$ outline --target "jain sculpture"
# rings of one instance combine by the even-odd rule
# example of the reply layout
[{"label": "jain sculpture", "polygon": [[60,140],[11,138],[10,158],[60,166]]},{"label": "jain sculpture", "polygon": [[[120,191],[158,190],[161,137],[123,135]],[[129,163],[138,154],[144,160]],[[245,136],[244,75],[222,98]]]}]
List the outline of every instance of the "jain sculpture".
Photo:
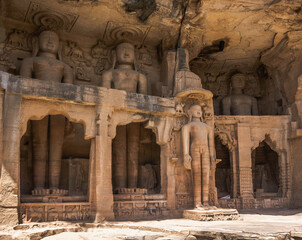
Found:
[{"label": "jain sculpture", "polygon": [[[41,121],[32,121],[33,156],[33,173],[34,190],[32,191],[33,195],[44,195],[49,193],[63,195],[67,191],[59,189],[59,183],[61,168],[62,150],[64,135],[65,124],[66,118],[61,115],[45,116]],[[23,60],[20,71],[20,75],[27,77],[36,78],[40,80],[68,83],[73,83],[73,73],[71,68],[60,60],[59,47],[59,37],[54,31],[43,31],[39,36],[37,44],[34,48],[33,55],[35,56]],[[46,184],[46,169],[49,170],[49,184],[50,192],[47,188]],[[47,162],[49,162],[49,166],[47,168]]]},{"label": "jain sculpture", "polygon": [[236,73],[238,74],[233,75],[231,79],[231,95],[226,96],[222,100],[222,105],[223,115],[258,115],[257,101],[254,97],[247,95],[243,93],[243,90],[245,86],[245,75],[240,73]]},{"label": "jain sculpture", "polygon": [[193,105],[188,109],[189,123],[182,127],[182,139],[183,151],[184,165],[186,169],[191,170],[193,175],[194,207],[197,208],[203,206],[208,206],[209,202],[209,191],[210,171],[210,167],[211,161],[215,161],[215,157],[214,136],[213,128],[206,124],[202,122],[202,117],[203,113],[202,109],[200,105]]},{"label": "jain sculpture", "polygon": [[[120,126],[116,136],[113,142],[113,164],[116,166],[113,173],[113,185],[117,188],[136,188],[138,181],[138,166],[139,144],[140,129],[138,123],[133,123],[126,126]],[[102,76],[102,86],[104,87],[124,90],[129,93],[138,93],[147,94],[147,80],[144,74],[137,72],[135,65],[135,50],[133,45],[129,43],[121,43],[116,47],[115,56],[115,60],[112,69],[105,72]]]}]

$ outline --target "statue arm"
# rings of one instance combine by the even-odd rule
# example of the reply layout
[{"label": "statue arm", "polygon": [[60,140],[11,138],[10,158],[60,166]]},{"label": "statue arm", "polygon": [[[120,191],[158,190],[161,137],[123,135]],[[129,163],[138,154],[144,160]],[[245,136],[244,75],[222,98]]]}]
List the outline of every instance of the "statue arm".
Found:
[{"label": "statue arm", "polygon": [[254,98],[252,100],[252,115],[258,115],[258,111],[257,100],[258,99]]},{"label": "statue arm", "polygon": [[222,107],[223,115],[231,115],[231,110],[230,112],[231,106],[231,104],[230,97],[226,97],[222,99]]},{"label": "statue arm", "polygon": [[101,85],[102,87],[111,88],[112,75],[112,71],[107,71],[102,74],[102,78]]},{"label": "statue arm", "polygon": [[73,73],[72,68],[67,65],[64,68],[64,69],[63,83],[68,83],[73,84]]},{"label": "statue arm", "polygon": [[182,127],[182,143],[183,151],[184,163],[184,167],[189,170],[191,169],[191,163],[192,159],[190,155],[189,154],[190,135],[190,127],[187,125],[186,125]]},{"label": "statue arm", "polygon": [[33,59],[31,58],[27,58],[23,60],[21,64],[20,73],[21,76],[28,77],[32,78],[33,70]]},{"label": "statue arm", "polygon": [[138,93],[145,94],[147,94],[147,80],[145,76],[146,75],[140,74],[139,75],[138,89]]}]

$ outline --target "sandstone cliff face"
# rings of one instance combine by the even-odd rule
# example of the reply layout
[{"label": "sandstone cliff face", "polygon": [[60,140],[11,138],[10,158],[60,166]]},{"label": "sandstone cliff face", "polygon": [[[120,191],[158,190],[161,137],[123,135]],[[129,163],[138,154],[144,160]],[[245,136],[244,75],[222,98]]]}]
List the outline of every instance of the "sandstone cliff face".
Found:
[{"label": "sandstone cliff face", "polygon": [[[301,127],[300,110],[297,101],[298,76],[302,74],[302,8],[300,0],[242,0],[238,1],[226,0],[213,1],[209,0],[57,0],[36,1],[25,0],[2,0],[0,4],[1,15],[0,34],[0,69],[16,74],[18,74],[21,60],[31,55],[33,39],[40,27],[46,25],[57,29],[62,40],[62,60],[73,67],[76,78],[75,83],[79,85],[99,85],[102,73],[113,66],[112,51],[118,41],[129,41],[136,45],[138,59],[137,68],[148,77],[148,94],[162,96],[165,84],[161,76],[161,70],[165,64],[167,52],[172,60],[177,55],[169,54],[181,46],[189,50],[191,71],[201,76],[203,87],[213,92],[215,113],[220,115],[220,100],[230,92],[230,76],[237,72],[245,73],[248,77],[244,92],[257,98],[260,115],[271,115],[292,114],[292,119]],[[302,168],[301,139],[291,139],[294,170],[294,190],[296,203],[302,202],[302,189],[299,185],[299,172]]]},{"label": "sandstone cliff face", "polygon": [[[263,107],[259,110],[263,114],[285,114],[293,103],[297,85],[297,77],[302,71],[300,67],[301,38],[302,34],[300,25],[302,18],[300,1],[267,1],[261,0],[253,1],[247,0],[237,1],[223,0],[214,2],[209,0],[175,0],[171,1],[163,0],[152,1],[124,0],[115,1],[101,0],[90,1],[86,0],[77,1],[73,0],[44,1],[38,3],[29,0],[19,1],[1,1],[2,25],[1,43],[4,43],[11,36],[11,45],[18,44],[14,38],[18,38],[18,34],[29,38],[22,50],[30,50],[31,41],[30,36],[39,26],[47,24],[58,29],[65,45],[65,60],[79,70],[79,83],[97,84],[103,68],[107,68],[112,63],[105,64],[106,60],[96,62],[91,54],[92,47],[96,46],[97,40],[101,40],[106,47],[111,47],[118,41],[122,39],[134,42],[139,50],[138,54],[144,55],[151,60],[142,61],[138,64],[140,69],[149,75],[149,94],[161,95],[160,66],[165,51],[185,47],[189,49],[192,70],[203,78],[204,86],[210,90],[218,97],[225,95],[229,90],[229,76],[235,72],[247,73],[250,77],[245,92],[259,98],[260,102],[269,103],[272,107]],[[72,50],[80,52],[78,56],[80,63],[68,58],[72,54]],[[14,55],[14,59],[10,59],[18,69],[19,62]],[[27,55],[26,51],[18,55],[19,59]],[[21,29],[23,32],[13,35],[16,31]],[[86,74],[82,72],[93,72]]]}]

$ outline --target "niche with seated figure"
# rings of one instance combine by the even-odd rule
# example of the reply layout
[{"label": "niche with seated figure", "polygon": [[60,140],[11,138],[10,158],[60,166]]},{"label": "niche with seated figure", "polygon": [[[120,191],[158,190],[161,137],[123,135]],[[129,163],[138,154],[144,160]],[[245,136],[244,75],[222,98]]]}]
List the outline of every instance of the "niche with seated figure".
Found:
[{"label": "niche with seated figure", "polygon": [[256,198],[275,197],[278,195],[279,185],[279,173],[278,154],[270,148],[268,144],[263,141],[259,145],[252,153],[252,167],[254,192]]},{"label": "niche with seated figure", "polygon": [[20,150],[20,176],[21,202],[47,202],[46,198],[55,196],[59,199],[52,199],[52,201],[74,202],[79,201],[88,201],[88,196],[89,161],[90,149],[90,140],[84,140],[84,129],[82,124],[71,122],[62,115],[49,115],[40,120],[32,120],[28,121],[26,133],[21,139]]},{"label": "niche with seated figure", "polygon": [[144,128],[144,123],[130,123],[130,124],[117,127],[116,137],[113,139],[112,148],[112,180],[114,193],[120,193],[126,191],[127,193],[144,191],[144,193],[153,194],[160,193],[160,188],[161,184],[160,179],[160,146],[156,144],[156,137],[152,130]]},{"label": "niche with seated figure", "polygon": [[231,168],[229,152],[228,148],[224,145],[223,145],[218,137],[215,138],[216,158],[221,160],[216,166],[215,178],[217,190],[218,192],[218,198],[231,198]]}]

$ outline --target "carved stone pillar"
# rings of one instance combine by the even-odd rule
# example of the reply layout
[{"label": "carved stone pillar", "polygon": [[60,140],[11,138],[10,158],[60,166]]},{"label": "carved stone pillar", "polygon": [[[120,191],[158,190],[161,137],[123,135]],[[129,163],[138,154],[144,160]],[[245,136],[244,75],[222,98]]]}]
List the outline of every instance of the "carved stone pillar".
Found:
[{"label": "carved stone pillar", "polygon": [[112,145],[113,151],[112,161],[113,169],[113,186],[116,188],[127,188],[127,145],[126,141],[127,137],[127,130],[126,126],[119,126],[119,130],[117,131],[116,132],[116,136],[114,140]]},{"label": "carved stone pillar", "polygon": [[[4,142],[3,141],[3,111],[4,95],[4,90],[2,89],[0,89],[0,143]],[[2,162],[2,154],[0,154],[0,180],[1,178]],[[3,149],[3,144],[0,144],[0,153],[2,153]]]},{"label": "carved stone pillar", "polygon": [[97,116],[97,132],[95,140],[95,191],[96,191],[94,203],[96,212],[95,221],[98,222],[107,219],[107,220],[114,219],[113,206],[112,178],[112,139],[109,135],[108,127],[110,115],[113,109],[101,107],[97,109],[98,118]]},{"label": "carved stone pillar", "polygon": [[230,156],[231,173],[232,175],[232,198],[237,198],[238,188],[238,171],[237,164],[238,164],[236,160],[236,153],[235,149],[231,149],[233,150],[229,150]]},{"label": "carved stone pillar", "polygon": [[253,200],[254,199],[253,194],[252,171],[251,148],[252,146],[250,130],[250,125],[245,123],[237,123],[238,156],[238,160],[239,180],[239,189],[240,197],[242,200],[242,208],[252,208]]},{"label": "carved stone pillar", "polygon": [[17,95],[5,94],[4,108],[3,131],[3,139],[2,143],[3,147],[2,156],[3,161],[2,164],[1,176],[0,195],[0,224],[4,224],[13,225],[18,223],[18,211],[17,211],[19,200],[19,184],[20,178],[19,174],[20,152],[20,122],[21,104],[22,100],[21,96]]},{"label": "carved stone pillar", "polygon": [[291,187],[289,173],[290,166],[287,165],[289,165],[286,160],[287,158],[288,157],[286,152],[285,151],[281,151],[279,155],[279,177],[280,178],[279,183],[279,192],[282,197],[287,197],[289,198]]},{"label": "carved stone pillar", "polygon": [[179,158],[172,158],[170,152],[171,150],[169,144],[165,144],[161,146],[162,151],[161,158],[161,162],[166,162],[166,177],[162,175],[162,193],[166,193],[167,199],[167,204],[168,208],[173,209],[177,208],[176,207],[176,192],[175,171],[175,166],[178,159]]}]

